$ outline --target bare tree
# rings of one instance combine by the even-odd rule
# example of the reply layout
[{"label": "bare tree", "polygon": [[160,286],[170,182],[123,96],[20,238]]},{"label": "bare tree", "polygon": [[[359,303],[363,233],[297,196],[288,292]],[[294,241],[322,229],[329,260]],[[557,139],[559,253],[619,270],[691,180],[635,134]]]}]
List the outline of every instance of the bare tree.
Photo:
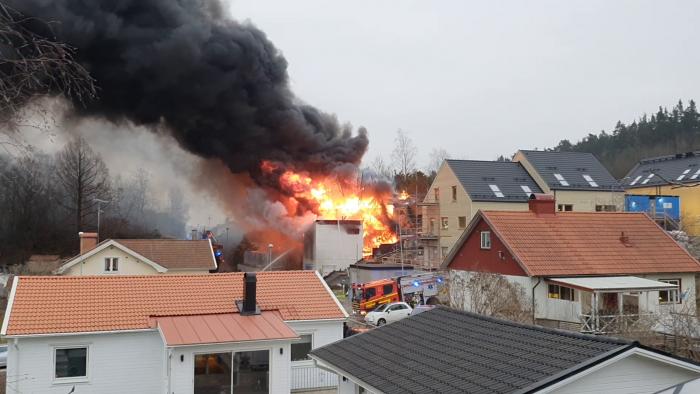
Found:
[{"label": "bare tree", "polygon": [[[8,139],[2,140],[0,144],[19,145],[18,138],[15,132],[23,120],[27,106],[40,97],[59,95],[69,96],[81,102],[91,99],[97,94],[94,82],[85,68],[74,59],[75,49],[56,40],[49,24],[23,15],[0,1],[0,129]],[[35,33],[39,25],[47,33],[43,36]],[[46,114],[45,109],[39,108],[31,114]],[[27,27],[32,24],[32,31]]]},{"label": "bare tree", "polygon": [[74,217],[74,223],[78,232],[87,227],[87,219],[95,214],[96,203],[95,199],[104,199],[109,198],[109,174],[105,164],[99,155],[95,153],[82,137],[78,137],[71,140],[58,154],[56,166],[58,181],[64,192],[66,197],[63,204]]},{"label": "bare tree", "polygon": [[520,322],[532,323],[532,312],[528,296],[522,286],[507,279],[501,275],[492,273],[457,271],[451,271],[449,281],[450,303],[452,307],[483,315],[497,317]]},{"label": "bare tree", "polygon": [[383,178],[390,179],[392,178],[392,171],[390,167],[384,160],[381,156],[378,156],[371,162],[370,167],[374,173]]},{"label": "bare tree", "polygon": [[450,154],[443,148],[434,148],[431,152],[429,158],[429,162],[427,170],[428,170],[428,174],[432,174],[436,173],[442,164],[444,160],[451,158]]},{"label": "bare tree", "polygon": [[395,138],[395,145],[392,154],[392,158],[394,167],[403,178],[414,171],[416,166],[416,161],[417,149],[407,133],[400,129],[399,129]]}]

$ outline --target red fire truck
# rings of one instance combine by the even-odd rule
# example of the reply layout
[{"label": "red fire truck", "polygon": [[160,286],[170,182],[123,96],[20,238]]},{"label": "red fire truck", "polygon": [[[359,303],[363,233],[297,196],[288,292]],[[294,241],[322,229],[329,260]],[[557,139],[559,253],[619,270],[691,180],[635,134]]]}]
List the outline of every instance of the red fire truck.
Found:
[{"label": "red fire truck", "polygon": [[425,303],[429,298],[438,294],[439,288],[444,282],[443,278],[440,274],[430,273],[425,274],[417,274],[377,280],[364,283],[352,283],[352,301],[353,313],[363,315],[380,305],[388,303],[402,301],[411,303],[415,298],[420,303]]}]

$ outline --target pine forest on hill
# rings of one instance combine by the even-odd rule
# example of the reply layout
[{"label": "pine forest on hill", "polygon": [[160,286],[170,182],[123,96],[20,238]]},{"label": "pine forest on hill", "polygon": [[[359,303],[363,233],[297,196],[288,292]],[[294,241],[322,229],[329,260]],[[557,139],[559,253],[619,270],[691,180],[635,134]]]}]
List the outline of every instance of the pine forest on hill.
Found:
[{"label": "pine forest on hill", "polygon": [[645,114],[640,118],[630,124],[624,124],[620,120],[611,132],[601,131],[598,135],[591,133],[580,141],[574,144],[567,140],[560,141],[558,145],[551,149],[557,151],[569,151],[590,152],[597,156],[611,173],[618,179],[622,178],[639,160],[646,158],[700,150],[700,115],[697,110],[695,102],[691,99],[687,107],[680,101],[670,110],[660,107],[658,111],[650,116]]}]

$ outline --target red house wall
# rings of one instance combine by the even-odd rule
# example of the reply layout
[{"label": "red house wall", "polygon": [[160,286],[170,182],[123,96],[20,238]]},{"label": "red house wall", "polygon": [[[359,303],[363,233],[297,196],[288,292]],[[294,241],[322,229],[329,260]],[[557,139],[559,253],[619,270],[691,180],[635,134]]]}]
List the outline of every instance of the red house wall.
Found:
[{"label": "red house wall", "polygon": [[[495,234],[484,220],[481,219],[472,231],[465,242],[457,252],[448,268],[458,270],[465,270],[469,271],[497,273],[507,275],[528,276],[507,249],[503,243]],[[481,249],[481,231],[491,231],[491,249]],[[499,250],[503,253],[504,258],[499,257]]]}]

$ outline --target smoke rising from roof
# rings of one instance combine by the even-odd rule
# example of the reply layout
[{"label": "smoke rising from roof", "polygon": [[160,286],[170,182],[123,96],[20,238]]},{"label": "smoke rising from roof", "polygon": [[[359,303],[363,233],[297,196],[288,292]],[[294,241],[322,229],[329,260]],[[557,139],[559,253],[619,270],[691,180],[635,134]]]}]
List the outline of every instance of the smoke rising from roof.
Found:
[{"label": "smoke rising from roof", "polygon": [[201,157],[221,160],[233,173],[247,173],[258,182],[265,182],[260,176],[259,164],[264,160],[277,161],[313,172],[327,172],[339,167],[359,164],[368,144],[366,132],[362,127],[354,134],[350,125],[341,125],[334,116],[302,103],[289,89],[286,60],[262,32],[250,23],[241,23],[228,18],[219,0],[10,0],[9,5],[29,16],[58,22],[52,26],[58,38],[78,48],[77,58],[98,82],[100,99],[75,107],[76,115],[105,119],[115,123],[128,122],[169,133],[187,150]]}]

